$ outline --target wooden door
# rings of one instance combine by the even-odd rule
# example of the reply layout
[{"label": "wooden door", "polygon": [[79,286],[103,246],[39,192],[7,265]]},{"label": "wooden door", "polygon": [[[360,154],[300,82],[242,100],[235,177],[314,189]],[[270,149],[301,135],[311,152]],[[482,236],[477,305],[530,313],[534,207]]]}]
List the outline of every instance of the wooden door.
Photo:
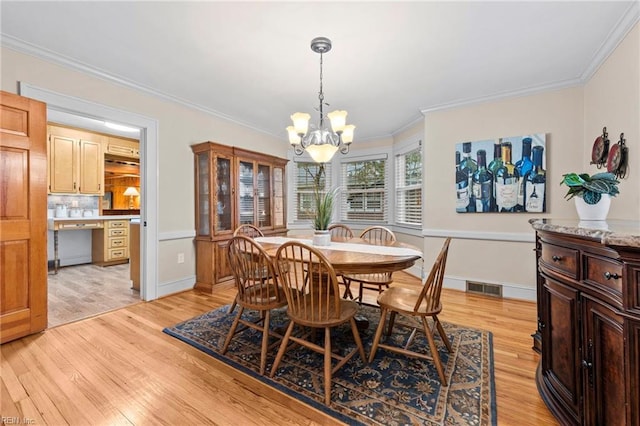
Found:
[{"label": "wooden door", "polygon": [[630,401],[626,401],[625,378],[629,376],[625,370],[625,347],[622,317],[616,314],[608,307],[598,301],[585,296],[583,300],[584,311],[583,316],[584,331],[583,344],[583,377],[585,401],[586,405],[584,424],[589,425],[617,425],[632,424],[627,421],[627,407]]},{"label": "wooden door", "polygon": [[46,104],[2,91],[0,97],[1,110],[0,115],[0,344],[46,329],[47,324],[47,171],[46,124]]},{"label": "wooden door", "polygon": [[543,303],[546,308],[542,316],[542,357],[541,370],[548,387],[552,389],[560,402],[564,405],[563,412],[570,413],[572,417],[569,423],[576,424],[581,423],[582,407],[581,393],[582,394],[580,347],[579,340],[580,335],[578,300],[579,294],[577,290],[563,283],[547,278],[541,292]]}]

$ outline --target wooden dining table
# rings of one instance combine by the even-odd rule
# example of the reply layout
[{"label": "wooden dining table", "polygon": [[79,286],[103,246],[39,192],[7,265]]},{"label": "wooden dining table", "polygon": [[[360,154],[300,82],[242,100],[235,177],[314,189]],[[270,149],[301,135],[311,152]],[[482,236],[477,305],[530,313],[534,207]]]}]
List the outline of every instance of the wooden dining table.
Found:
[{"label": "wooden dining table", "polygon": [[270,256],[274,257],[279,246],[288,241],[295,240],[312,246],[324,254],[338,274],[351,274],[379,272],[394,272],[409,268],[422,258],[422,252],[414,246],[400,242],[387,243],[383,245],[370,244],[367,240],[359,238],[332,237],[330,245],[326,246],[313,245],[311,237],[307,235],[301,236],[292,235],[287,237],[259,237],[255,238]]}]

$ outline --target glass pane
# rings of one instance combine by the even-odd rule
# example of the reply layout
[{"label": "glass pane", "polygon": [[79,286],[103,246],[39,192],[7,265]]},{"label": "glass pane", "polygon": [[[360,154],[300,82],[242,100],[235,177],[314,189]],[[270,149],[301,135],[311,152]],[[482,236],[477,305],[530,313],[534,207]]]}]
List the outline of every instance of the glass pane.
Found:
[{"label": "glass pane", "polygon": [[227,231],[231,230],[232,222],[231,214],[232,210],[231,187],[231,183],[230,178],[231,174],[230,170],[231,166],[229,159],[217,157],[216,160],[217,165],[216,182],[217,196],[215,222],[216,231]]},{"label": "glass pane", "polygon": [[284,186],[283,179],[284,173],[282,168],[274,168],[273,173],[273,199],[274,207],[273,205],[274,223],[274,227],[280,227],[285,225],[284,210]]},{"label": "glass pane", "polygon": [[197,218],[198,222],[197,227],[198,231],[198,235],[210,235],[209,206],[210,202],[209,161],[208,152],[197,154],[198,191],[198,216]]},{"label": "glass pane", "polygon": [[269,227],[272,225],[271,208],[272,210],[271,201],[271,173],[270,166],[264,165],[258,165],[257,183],[258,205],[258,227]]},{"label": "glass pane", "polygon": [[254,176],[253,163],[240,161],[239,170],[239,186],[238,190],[239,222],[241,224],[255,224],[254,201]]}]

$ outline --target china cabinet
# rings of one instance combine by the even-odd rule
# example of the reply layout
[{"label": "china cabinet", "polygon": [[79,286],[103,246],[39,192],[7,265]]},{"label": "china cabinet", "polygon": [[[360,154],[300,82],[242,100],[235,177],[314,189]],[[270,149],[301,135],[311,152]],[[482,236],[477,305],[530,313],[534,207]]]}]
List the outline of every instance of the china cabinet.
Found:
[{"label": "china cabinet", "polygon": [[286,187],[285,182],[285,167],[288,160],[268,155],[212,142],[204,142],[191,146],[194,154],[195,168],[196,284],[196,288],[206,291],[211,291],[216,283],[230,279],[232,275],[227,263],[226,254],[226,246],[234,231],[240,224],[251,224],[257,226],[266,235],[285,235],[287,231],[284,196]]},{"label": "china cabinet", "polygon": [[640,245],[640,223],[620,221],[616,223],[610,221],[606,230],[588,228],[558,220],[535,220],[531,222],[536,231],[536,246],[538,270],[538,328],[534,336],[538,341],[533,346],[541,349],[541,359],[536,378],[539,391],[548,407],[562,424],[581,425],[640,425]]}]

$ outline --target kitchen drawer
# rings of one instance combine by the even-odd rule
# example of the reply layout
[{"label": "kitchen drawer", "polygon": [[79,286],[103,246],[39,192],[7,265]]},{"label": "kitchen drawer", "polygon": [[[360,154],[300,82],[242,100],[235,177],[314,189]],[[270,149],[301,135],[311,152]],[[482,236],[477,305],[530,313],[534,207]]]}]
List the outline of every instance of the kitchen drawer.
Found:
[{"label": "kitchen drawer", "polygon": [[57,221],[54,229],[59,230],[93,229],[102,228],[102,221],[71,221],[67,222]]},{"label": "kitchen drawer", "polygon": [[613,292],[621,301],[622,293],[622,263],[608,259],[601,258],[585,254],[583,259],[584,265],[584,281],[599,287],[608,292]]},{"label": "kitchen drawer", "polygon": [[127,238],[123,237],[110,237],[108,241],[108,247],[111,248],[123,248],[127,247]]},{"label": "kitchen drawer", "polygon": [[109,229],[108,232],[108,237],[117,237],[126,236],[127,234],[127,230],[125,229]]},{"label": "kitchen drawer", "polygon": [[107,228],[111,229],[120,228],[127,228],[128,226],[128,220],[108,220],[107,222],[106,220],[107,226]]},{"label": "kitchen drawer", "polygon": [[543,242],[541,245],[541,260],[548,269],[555,271],[572,279],[578,279],[579,273],[578,267],[579,261],[579,250],[563,247]]},{"label": "kitchen drawer", "polygon": [[128,258],[128,251],[126,247],[124,248],[117,248],[109,249],[107,253],[107,257],[106,261],[108,261],[120,259],[124,259]]}]

